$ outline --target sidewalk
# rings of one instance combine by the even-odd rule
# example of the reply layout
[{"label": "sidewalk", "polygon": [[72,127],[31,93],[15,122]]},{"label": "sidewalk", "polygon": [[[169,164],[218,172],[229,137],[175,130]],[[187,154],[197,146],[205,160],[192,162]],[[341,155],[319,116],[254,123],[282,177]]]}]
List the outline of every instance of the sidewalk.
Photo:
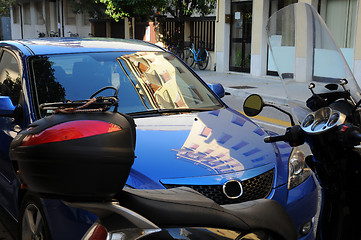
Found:
[{"label": "sidewalk", "polygon": [[231,93],[231,95],[240,97],[245,98],[251,94],[259,94],[263,98],[265,102],[269,102],[281,105],[287,105],[287,101],[285,92],[283,88],[281,80],[277,77],[272,76],[260,77],[255,77],[248,74],[242,73],[233,72],[219,73],[214,71],[204,70],[197,70],[195,71],[206,83],[221,83],[227,92]]}]

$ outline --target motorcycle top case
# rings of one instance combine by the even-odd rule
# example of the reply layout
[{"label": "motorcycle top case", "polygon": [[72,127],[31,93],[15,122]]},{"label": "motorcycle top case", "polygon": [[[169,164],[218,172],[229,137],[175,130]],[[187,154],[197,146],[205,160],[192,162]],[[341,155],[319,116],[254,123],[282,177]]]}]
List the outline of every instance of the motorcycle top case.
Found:
[{"label": "motorcycle top case", "polygon": [[57,114],[46,117],[34,122],[25,130],[19,133],[10,145],[10,157],[18,171],[20,180],[30,190],[50,198],[54,197],[67,200],[105,200],[110,199],[123,188],[134,160],[135,136],[135,123],[131,117],[118,113],[102,112],[100,113],[85,113]]}]

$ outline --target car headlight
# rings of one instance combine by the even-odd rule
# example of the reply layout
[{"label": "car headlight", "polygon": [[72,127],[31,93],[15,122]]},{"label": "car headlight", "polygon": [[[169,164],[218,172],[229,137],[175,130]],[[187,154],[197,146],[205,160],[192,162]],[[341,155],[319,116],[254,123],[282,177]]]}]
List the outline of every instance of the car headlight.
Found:
[{"label": "car headlight", "polygon": [[289,169],[288,188],[289,190],[299,185],[303,182],[311,175],[311,171],[310,169],[305,162],[306,157],[304,153],[300,148],[296,147],[292,149],[292,151],[289,158]]}]

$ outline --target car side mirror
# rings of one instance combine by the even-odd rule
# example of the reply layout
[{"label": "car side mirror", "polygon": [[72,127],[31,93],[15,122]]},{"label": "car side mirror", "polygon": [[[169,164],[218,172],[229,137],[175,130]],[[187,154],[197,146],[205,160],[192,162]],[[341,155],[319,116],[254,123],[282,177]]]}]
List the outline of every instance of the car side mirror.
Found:
[{"label": "car side mirror", "polygon": [[248,116],[253,117],[259,114],[263,109],[263,108],[265,105],[263,101],[262,97],[256,94],[252,94],[246,98],[243,105],[243,109],[244,113]]},{"label": "car side mirror", "polygon": [[216,84],[207,84],[212,91],[216,93],[216,94],[219,98],[223,98],[226,94],[226,93],[222,84],[218,83],[214,83]]},{"label": "car side mirror", "polygon": [[12,117],[14,115],[14,111],[16,107],[13,104],[10,98],[11,97],[5,96],[0,96],[0,117]]}]

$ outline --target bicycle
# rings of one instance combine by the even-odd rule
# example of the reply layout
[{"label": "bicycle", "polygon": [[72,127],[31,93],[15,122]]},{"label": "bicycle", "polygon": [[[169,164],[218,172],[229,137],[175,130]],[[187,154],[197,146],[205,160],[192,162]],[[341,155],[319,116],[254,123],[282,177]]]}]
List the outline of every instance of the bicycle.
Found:
[{"label": "bicycle", "polygon": [[197,51],[195,48],[195,46],[193,42],[193,37],[189,37],[191,38],[191,47],[189,47],[185,48],[184,53],[184,60],[191,68],[195,63],[198,64],[199,69],[202,70],[206,69],[209,61],[209,53],[205,48],[205,42],[203,41],[200,42],[200,47]]},{"label": "bicycle", "polygon": [[77,33],[73,33],[70,31],[68,32],[70,37],[79,37],[79,34]]},{"label": "bicycle", "polygon": [[50,37],[59,37],[59,33],[55,31],[51,30],[49,36]]},{"label": "bicycle", "polygon": [[168,50],[178,56],[179,58],[184,59],[184,54],[182,50],[181,49],[181,45],[179,40],[177,43],[178,44],[171,44],[167,46]]}]

